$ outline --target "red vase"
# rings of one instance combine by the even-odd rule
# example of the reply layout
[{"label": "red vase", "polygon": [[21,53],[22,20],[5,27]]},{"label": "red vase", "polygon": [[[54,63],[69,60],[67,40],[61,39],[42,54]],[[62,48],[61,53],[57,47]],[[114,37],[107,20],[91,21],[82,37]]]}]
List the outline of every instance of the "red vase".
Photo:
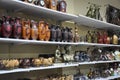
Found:
[{"label": "red vase", "polygon": [[106,32],[103,32],[103,43],[106,44],[108,43],[107,38],[108,37]]},{"label": "red vase", "polygon": [[7,17],[3,16],[2,19],[3,23],[2,24],[2,37],[9,38],[11,35],[12,31],[12,27],[10,23],[10,17],[9,16]]},{"label": "red vase", "polygon": [[98,32],[98,43],[103,44],[103,36],[101,32]]}]

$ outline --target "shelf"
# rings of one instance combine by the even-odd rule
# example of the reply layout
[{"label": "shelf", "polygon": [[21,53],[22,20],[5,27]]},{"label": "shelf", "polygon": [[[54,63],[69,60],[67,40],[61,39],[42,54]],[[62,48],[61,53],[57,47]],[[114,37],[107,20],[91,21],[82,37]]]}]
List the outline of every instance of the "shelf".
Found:
[{"label": "shelf", "polygon": [[5,74],[12,73],[23,72],[27,72],[39,70],[52,69],[62,68],[73,67],[81,65],[93,64],[106,63],[119,62],[120,62],[120,60],[114,60],[112,61],[97,61],[89,62],[85,62],[77,63],[79,62],[71,63],[56,63],[51,66],[46,66],[48,67],[42,66],[44,67],[40,66],[42,67],[35,67],[25,68],[21,68],[10,70],[0,70],[0,74]]},{"label": "shelf", "polygon": [[19,39],[5,38],[0,38],[0,42],[5,43],[19,44],[45,44],[58,45],[77,45],[77,43],[71,42],[61,42],[49,41],[45,41],[33,40],[29,40]]},{"label": "shelf", "polygon": [[107,63],[120,62],[120,60],[113,60],[109,61],[98,61],[86,62],[80,62],[79,65],[85,65],[94,64]]},{"label": "shelf", "polygon": [[46,41],[32,40],[19,39],[7,38],[0,38],[0,42],[5,43],[19,44],[44,44],[57,45],[72,45],[85,46],[91,46],[104,47],[120,47],[120,45],[106,44],[90,43],[84,42],[75,42],[77,43],[73,42],[60,42],[50,41]]},{"label": "shelf", "polygon": [[1,7],[9,10],[17,12],[15,11],[18,11],[23,12],[28,14],[33,15],[38,17],[47,18],[53,19],[59,21],[63,21],[72,20],[78,16],[74,15],[62,12],[53,10],[46,8],[38,6],[28,3],[17,0],[10,0],[12,1],[6,0],[0,0],[0,5]]},{"label": "shelf", "polygon": [[109,44],[105,44],[93,43],[82,42],[78,42],[79,47],[80,45],[83,46],[91,46],[104,47],[120,47],[120,45]]},{"label": "shelf", "polygon": [[115,79],[120,78],[120,75],[116,76],[110,76],[106,78],[102,78],[96,79],[94,80],[111,80]]},{"label": "shelf", "polygon": [[24,72],[28,72],[38,70],[52,69],[59,68],[72,67],[78,66],[77,62],[76,64],[72,63],[74,64],[70,63],[72,64],[59,63],[61,64],[55,64],[51,66],[43,67],[35,67],[25,68],[21,68],[10,70],[0,70],[0,74],[6,74],[11,73]]},{"label": "shelf", "polygon": [[77,24],[86,26],[95,28],[100,29],[114,30],[116,30],[120,29],[120,26],[109,23],[102,21],[91,18],[81,15],[80,15],[74,20]]}]

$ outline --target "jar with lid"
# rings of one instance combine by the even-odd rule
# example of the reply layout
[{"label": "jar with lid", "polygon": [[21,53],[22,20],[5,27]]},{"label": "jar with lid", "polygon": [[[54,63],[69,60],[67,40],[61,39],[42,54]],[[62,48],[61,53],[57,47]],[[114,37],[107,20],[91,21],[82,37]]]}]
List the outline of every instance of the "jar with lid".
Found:
[{"label": "jar with lid", "polygon": [[46,32],[45,23],[44,21],[39,21],[38,31],[39,37],[38,35],[39,40],[40,40],[44,41],[46,36]]},{"label": "jar with lid", "polygon": [[38,33],[37,22],[36,22],[33,20],[31,20],[31,38],[32,40],[36,40],[38,37]]},{"label": "jar with lid", "polygon": [[30,37],[30,20],[26,20],[22,19],[22,38],[25,39],[29,39]]},{"label": "jar with lid", "polygon": [[13,37],[18,39],[19,38],[21,37],[22,25],[20,21],[20,17],[16,17],[15,19],[15,23],[13,27]]},{"label": "jar with lid", "polygon": [[10,38],[9,37],[11,36],[12,32],[12,25],[10,23],[10,17],[8,15],[7,17],[3,16],[2,19],[2,23],[3,21],[2,26],[2,37]]}]

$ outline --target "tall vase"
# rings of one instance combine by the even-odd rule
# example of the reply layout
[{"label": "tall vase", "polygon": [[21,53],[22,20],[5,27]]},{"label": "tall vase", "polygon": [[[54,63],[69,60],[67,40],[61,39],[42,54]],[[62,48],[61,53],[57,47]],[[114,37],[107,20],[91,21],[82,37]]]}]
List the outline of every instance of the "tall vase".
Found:
[{"label": "tall vase", "polygon": [[51,35],[49,27],[49,24],[47,22],[45,25],[46,30],[46,34],[45,41],[49,41],[50,39],[50,35]]},{"label": "tall vase", "polygon": [[13,27],[13,37],[18,39],[21,38],[22,26],[22,24],[20,22],[20,18],[18,16],[15,20],[15,23]]},{"label": "tall vase", "polygon": [[31,23],[31,38],[32,40],[36,40],[38,37],[38,31],[37,22],[36,22],[32,20]]},{"label": "tall vase", "polygon": [[10,23],[10,17],[9,16],[7,17],[3,16],[2,19],[3,23],[2,24],[2,36],[6,38],[9,38],[11,36],[12,32],[12,27]]},{"label": "tall vase", "polygon": [[29,39],[30,37],[30,20],[22,20],[22,38],[25,39]]},{"label": "tall vase", "polygon": [[46,36],[46,32],[45,23],[44,21],[40,21],[39,24],[38,28],[39,40],[44,41]]}]

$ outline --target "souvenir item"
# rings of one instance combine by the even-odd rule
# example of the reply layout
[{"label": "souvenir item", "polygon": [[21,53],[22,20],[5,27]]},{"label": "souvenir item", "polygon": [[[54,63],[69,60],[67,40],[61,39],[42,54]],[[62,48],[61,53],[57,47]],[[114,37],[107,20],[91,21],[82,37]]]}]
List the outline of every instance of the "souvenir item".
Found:
[{"label": "souvenir item", "polygon": [[50,32],[51,32],[51,36],[49,37],[51,37],[51,41],[56,41],[57,35],[56,31],[55,27],[56,29],[55,25],[51,25]]},{"label": "souvenir item", "polygon": [[45,2],[46,7],[49,8],[50,2],[50,0],[44,0]]},{"label": "souvenir item", "polygon": [[62,32],[59,25],[58,27],[57,25],[56,30],[56,41],[59,41],[60,42],[62,38]]},{"label": "souvenir item", "polygon": [[36,22],[32,20],[31,23],[31,39],[36,40],[38,37],[38,32],[37,23]]},{"label": "souvenir item", "polygon": [[46,33],[45,22],[44,21],[40,21],[39,24],[38,28],[39,40],[40,40],[44,41],[46,37]]},{"label": "souvenir item", "polygon": [[119,18],[120,14],[120,9],[116,8],[115,7],[111,5],[107,5],[106,12],[106,21],[110,23],[117,24],[115,25],[120,25],[120,16]]},{"label": "souvenir item", "polygon": [[57,1],[55,0],[50,0],[49,3],[49,8],[55,10],[57,10]]},{"label": "souvenir item", "polygon": [[66,12],[66,9],[67,5],[65,0],[60,0],[58,3],[58,7],[57,5],[58,11],[65,12]]},{"label": "souvenir item", "polygon": [[106,44],[108,43],[107,39],[108,37],[106,32],[103,32],[103,43]]},{"label": "souvenir item", "polygon": [[98,32],[98,43],[104,44],[103,43],[103,36],[101,32]]},{"label": "souvenir item", "polygon": [[113,40],[113,44],[118,44],[118,39],[117,35],[114,34],[112,40],[113,38],[112,42]]},{"label": "souvenir item", "polygon": [[73,41],[73,37],[72,28],[68,28],[68,42],[72,42]]},{"label": "souvenir item", "polygon": [[11,36],[12,32],[12,25],[10,23],[10,17],[9,16],[7,17],[3,16],[2,19],[3,23],[2,21],[2,31],[1,29],[2,33],[2,36],[8,38]]},{"label": "souvenir item", "polygon": [[22,38],[25,39],[29,39],[30,37],[30,22],[31,21],[27,20],[28,21],[22,20]]},{"label": "souvenir item", "polygon": [[92,41],[92,36],[89,30],[86,36],[86,41],[89,43],[93,42]]},{"label": "souvenir item", "polygon": [[18,39],[19,38],[21,37],[22,25],[20,22],[20,18],[18,17],[16,18],[15,19],[15,23],[13,27],[13,37]]},{"label": "souvenir item", "polygon": [[66,27],[67,28],[63,28],[62,33],[62,40],[63,42],[67,42],[68,40],[68,28]]},{"label": "souvenir item", "polygon": [[51,35],[49,27],[49,24],[47,22],[45,25],[46,31],[46,35],[45,40],[48,41],[50,40],[50,35]]},{"label": "souvenir item", "polygon": [[45,0],[38,0],[38,5],[42,7],[46,7],[45,2]]},{"label": "souvenir item", "polygon": [[75,31],[74,38],[74,42],[79,42],[79,36],[77,27],[75,27]]}]

